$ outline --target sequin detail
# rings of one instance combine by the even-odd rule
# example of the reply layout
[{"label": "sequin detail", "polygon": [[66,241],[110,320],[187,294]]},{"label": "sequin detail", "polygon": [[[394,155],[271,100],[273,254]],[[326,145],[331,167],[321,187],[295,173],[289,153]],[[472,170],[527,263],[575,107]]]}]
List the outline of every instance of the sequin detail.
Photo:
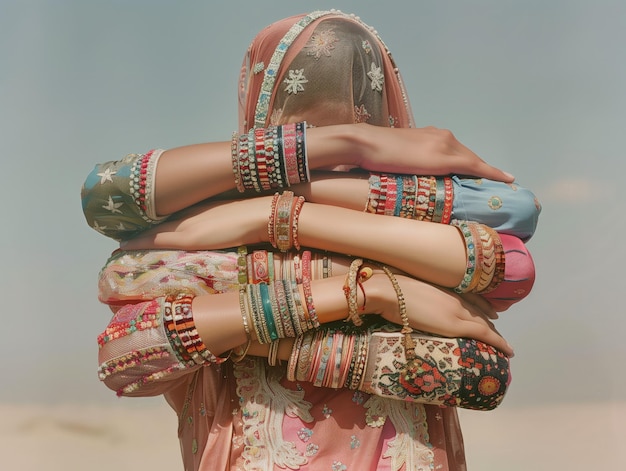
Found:
[{"label": "sequin detail", "polygon": [[288,77],[284,81],[287,85],[285,89],[289,94],[296,94],[304,91],[304,84],[308,82],[308,81],[304,75],[304,69],[300,69],[292,70],[294,69],[288,71]]},{"label": "sequin detail", "polygon": [[335,43],[339,41],[335,33],[332,29],[316,32],[312,35],[308,42],[303,48],[307,50],[306,54],[309,56],[313,56],[318,61],[322,55],[327,57],[331,57],[331,52],[335,47]]}]

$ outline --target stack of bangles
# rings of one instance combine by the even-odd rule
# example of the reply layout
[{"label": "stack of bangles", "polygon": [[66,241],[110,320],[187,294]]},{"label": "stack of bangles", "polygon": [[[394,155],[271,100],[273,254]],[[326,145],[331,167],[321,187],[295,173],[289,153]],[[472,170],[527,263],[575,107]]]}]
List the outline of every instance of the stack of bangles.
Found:
[{"label": "stack of bangles", "polygon": [[304,203],[304,197],[300,196],[296,197],[292,191],[285,191],[281,194],[277,193],[273,196],[268,224],[268,234],[270,244],[282,252],[286,252],[293,247],[298,251],[300,248],[297,231],[299,214]]},{"label": "stack of bangles", "polygon": [[250,190],[261,191],[286,188],[294,184],[311,181],[306,154],[306,122],[300,122],[276,126],[270,126],[266,128],[253,128],[248,133],[239,135],[234,132],[231,143],[231,151],[232,165],[236,186],[239,192]]},{"label": "stack of bangles", "polygon": [[219,363],[224,361],[228,358],[218,358],[210,352],[200,337],[196,329],[191,306],[194,297],[186,294],[175,295],[167,296],[164,301],[163,312],[163,320],[166,334],[179,360],[184,363],[191,364]]},{"label": "stack of bangles", "polygon": [[311,251],[304,251],[293,256],[293,264],[282,263],[281,268],[281,279],[276,279],[273,270],[273,255],[265,250],[257,250],[248,255],[244,246],[238,249],[239,289],[239,300],[243,326],[248,341],[243,345],[234,349],[232,359],[236,363],[242,361],[245,357],[251,342],[255,340],[262,344],[270,344],[270,350],[268,360],[270,365],[275,365],[280,338],[296,338],[306,332],[320,327],[313,300],[311,286],[314,270],[321,273],[323,279],[330,275],[328,256],[321,257],[313,263]]},{"label": "stack of bangles", "polygon": [[328,328],[308,332],[296,338],[287,366],[287,379],[291,381],[303,381],[310,382],[319,387],[359,389],[362,381],[367,359],[369,333],[365,330],[359,330],[336,328]]},{"label": "stack of bangles", "polygon": [[505,271],[505,256],[501,238],[495,230],[485,225],[473,222],[455,220],[451,223],[456,226],[463,236],[465,242],[467,259],[465,274],[460,284],[453,289],[458,293],[473,293],[486,294],[497,288],[504,279]]},{"label": "stack of bangles", "polygon": [[365,211],[371,213],[449,224],[452,216],[454,191],[451,177],[420,177],[413,175],[399,175],[371,173],[369,179],[369,193]]}]

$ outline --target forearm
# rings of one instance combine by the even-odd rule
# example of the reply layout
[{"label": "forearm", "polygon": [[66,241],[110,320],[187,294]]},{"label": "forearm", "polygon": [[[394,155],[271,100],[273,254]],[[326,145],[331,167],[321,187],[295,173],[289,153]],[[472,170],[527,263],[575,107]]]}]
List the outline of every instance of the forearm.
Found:
[{"label": "forearm", "polygon": [[464,241],[456,227],[361,213],[331,206],[304,203],[298,222],[298,237],[301,245],[315,248],[330,249],[337,252],[366,257],[395,267],[415,277],[446,287],[456,287],[463,277],[467,262]]},{"label": "forearm", "polygon": [[[204,200],[235,189],[231,142],[213,142],[179,147],[164,152],[156,169],[155,200],[157,214],[162,215],[171,214]],[[356,159],[356,142],[363,142],[357,127],[338,125],[307,130],[306,143],[306,157],[308,168],[313,169],[342,164],[353,164]]]},{"label": "forearm", "polygon": [[[231,292],[218,295],[207,295],[194,298],[192,308],[196,327],[200,336],[212,352],[220,354],[245,343],[249,340],[256,343],[260,340],[257,333],[263,329],[269,318],[273,325],[289,323],[293,325],[297,324],[296,329],[309,329],[302,321],[302,315],[290,309],[287,321],[274,309],[267,310],[257,305],[251,313],[252,308],[246,304],[242,305],[240,292]],[[311,281],[311,288],[314,296],[315,314],[318,325],[327,323],[346,318],[347,310],[346,300],[343,289],[344,280],[340,275],[335,277]],[[296,296],[304,303],[305,296],[302,285],[298,285]],[[271,291],[272,301],[271,306],[275,306],[274,291]],[[268,290],[274,290],[274,283],[269,283]],[[254,347],[253,351],[261,352],[266,351],[262,346],[257,351]],[[280,338],[289,338],[283,330]],[[306,312],[304,316],[310,316],[311,312]]]}]

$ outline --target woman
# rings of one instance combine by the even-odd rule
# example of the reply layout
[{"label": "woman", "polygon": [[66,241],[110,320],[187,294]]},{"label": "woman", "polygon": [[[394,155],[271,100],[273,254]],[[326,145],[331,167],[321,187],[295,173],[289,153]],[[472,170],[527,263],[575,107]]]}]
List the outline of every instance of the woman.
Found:
[{"label": "woman", "polygon": [[[163,394],[179,415],[181,441],[186,469],[273,469],[278,466],[299,469],[464,469],[460,433],[454,409],[379,398],[335,384],[335,389],[316,388],[311,382],[285,380],[285,367],[267,368],[267,360],[250,359],[235,364],[213,355],[232,353],[238,361],[247,353],[289,360],[288,370],[294,353],[301,354],[290,341],[252,343],[246,351],[235,347],[261,338],[272,329],[254,331],[243,314],[247,298],[238,293],[237,260],[252,260],[232,252],[144,252],[115,256],[102,273],[101,295],[118,313],[101,339],[102,375],[109,386],[127,395]],[[89,223],[106,234],[123,240],[156,223],[158,228],[126,242],[125,249],[159,248],[210,249],[277,241],[268,231],[268,216],[276,218],[270,229],[281,229],[274,206],[284,203],[293,209],[297,204],[290,194],[200,206],[181,213],[183,209],[236,187],[231,174],[243,179],[240,157],[249,126],[266,127],[272,116],[276,124],[306,119],[316,125],[306,136],[307,164],[314,169],[332,168],[340,164],[386,172],[441,173],[457,172],[510,180],[508,176],[488,166],[460,146],[461,159],[452,156],[433,164],[432,156],[443,152],[426,148],[437,140],[424,138],[438,130],[385,129],[369,125],[327,126],[367,118],[379,125],[392,119],[393,126],[406,127],[412,125],[408,104],[394,66],[383,44],[357,20],[337,12],[316,12],[310,15],[283,20],[260,33],[250,50],[249,79],[242,81],[242,129],[231,145],[215,143],[132,157],[94,172],[103,184],[114,183],[123,190],[106,195],[99,207],[95,195],[103,193],[88,178],[83,199]],[[371,216],[348,208],[377,211],[381,193],[376,191],[384,175],[363,176],[332,173],[291,188],[308,199],[297,211],[299,229],[288,234],[287,250],[296,244],[347,253],[357,253],[395,266],[411,275],[447,287],[458,287],[468,269],[466,247],[456,228],[395,218],[385,219],[386,226],[372,227]],[[511,353],[488,319],[495,312],[476,296],[463,299],[449,292],[382,268],[322,254],[317,265],[328,278],[300,283],[314,293],[315,310],[305,288],[295,288],[306,306],[300,310],[311,317],[314,310],[321,324],[346,317],[345,284],[353,323],[373,312],[394,323],[453,337],[463,335],[483,340]],[[354,108],[354,89],[344,93],[337,87],[326,87],[318,93],[302,94],[305,84],[325,84],[318,78],[300,73],[300,61],[313,60],[319,65],[339,51],[364,51],[358,55],[365,67],[338,78],[339,83],[364,84],[372,99]],[[178,348],[162,328],[168,321],[162,310],[176,311],[195,326],[179,338]],[[407,247],[398,234],[414,234],[422,239],[413,246],[430,247],[424,254],[398,257]],[[351,336],[342,330],[340,342],[334,334],[321,337],[330,341],[324,355],[342,361],[337,349]],[[291,104],[293,97],[318,97],[330,88],[339,94],[325,100]],[[211,357],[206,362],[174,361],[175,356],[196,353]],[[329,70],[318,66],[319,78],[345,69],[334,62]],[[348,232],[337,225],[321,227],[323,221],[349,221]],[[173,292],[192,293],[196,298],[162,297]],[[276,263],[277,270],[295,266],[295,259],[287,257],[288,263]],[[256,251],[265,257],[256,267],[272,267],[266,252]],[[334,385],[332,378],[320,378],[319,385]],[[363,227],[371,237],[354,237]],[[436,342],[428,338],[423,345],[435,349]],[[358,42],[357,47],[342,48],[350,40]],[[345,272],[352,273],[351,283],[345,283]],[[442,355],[457,361],[462,354]],[[408,312],[402,314],[401,292]],[[162,216],[179,212],[165,223]],[[534,229],[517,234],[528,238]],[[207,221],[220,230],[207,230]]]}]

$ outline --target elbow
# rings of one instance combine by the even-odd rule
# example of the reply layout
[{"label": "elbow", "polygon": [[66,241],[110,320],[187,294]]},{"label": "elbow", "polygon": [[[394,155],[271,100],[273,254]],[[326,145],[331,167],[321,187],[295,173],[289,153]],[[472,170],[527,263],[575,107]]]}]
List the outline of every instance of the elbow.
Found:
[{"label": "elbow", "polygon": [[459,339],[464,356],[465,369],[459,386],[459,393],[455,405],[462,408],[474,410],[488,411],[497,408],[503,401],[506,393],[511,382],[510,361],[508,357],[491,346],[482,342],[470,339]]},{"label": "elbow", "polygon": [[511,202],[505,213],[506,217],[498,231],[507,234],[519,237],[523,242],[527,242],[535,233],[542,208],[540,203],[534,193],[527,189],[520,187],[515,187],[515,198]]},{"label": "elbow", "polygon": [[489,301],[496,311],[502,312],[529,295],[534,284],[535,278],[535,266],[531,254],[525,245],[519,238],[506,234],[500,234],[505,258],[505,267],[503,280],[494,290],[482,295],[485,299]]}]

